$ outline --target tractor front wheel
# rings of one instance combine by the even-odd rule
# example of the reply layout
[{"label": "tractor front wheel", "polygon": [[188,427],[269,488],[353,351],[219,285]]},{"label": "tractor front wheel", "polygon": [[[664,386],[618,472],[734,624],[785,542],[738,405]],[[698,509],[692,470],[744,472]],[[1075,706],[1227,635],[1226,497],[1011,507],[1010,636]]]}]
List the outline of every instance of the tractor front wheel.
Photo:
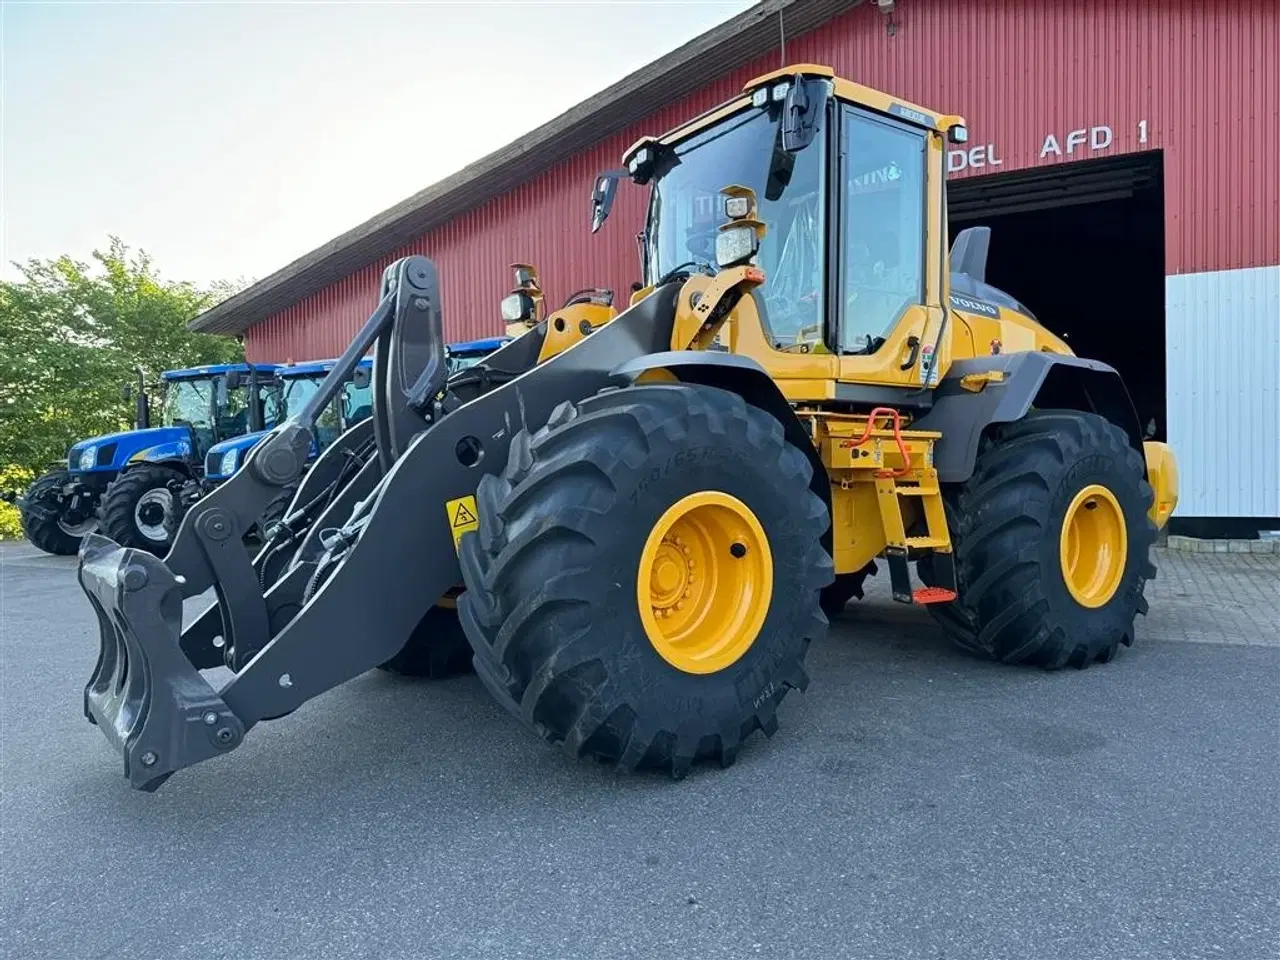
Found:
[{"label": "tractor front wheel", "polygon": [[174,490],[186,480],[186,475],[174,468],[157,464],[143,464],[126,470],[109,485],[103,497],[100,510],[102,526],[106,534],[120,545],[142,549],[162,557],[166,554],[171,545],[181,517],[180,499]]},{"label": "tractor front wheel", "polygon": [[62,499],[62,489],[71,481],[68,470],[53,470],[36,480],[23,498],[27,505],[19,509],[20,522],[24,533],[29,542],[46,553],[63,556],[76,555],[83,537],[97,529],[97,520],[92,512],[77,516],[69,515]]},{"label": "tractor front wheel", "polygon": [[460,542],[465,590],[458,607],[480,677],[501,703],[547,741],[625,770],[654,769],[681,777],[697,759],[732,763],[743,740],[757,730],[773,735],[778,705],[790,689],[806,687],[803,659],[810,643],[826,633],[818,592],[832,580],[832,562],[821,542],[829,512],[810,488],[811,465],[803,452],[786,441],[779,421],[730,392],[688,385],[653,385],[608,391],[581,402],[560,404],[543,430],[514,436],[504,474],[482,478],[477,493],[479,527]]},{"label": "tractor front wheel", "polygon": [[[1041,410],[1000,428],[984,442],[971,479],[944,492],[955,557],[958,597],[953,603],[928,607],[953,641],[971,652],[1005,662],[1055,668],[1111,661],[1120,646],[1133,644],[1135,615],[1148,611],[1143,587],[1157,573],[1149,555],[1157,530],[1147,515],[1153,493],[1145,478],[1143,456],[1131,446],[1123,430],[1098,415],[1068,410]],[[931,580],[929,565],[923,559],[917,569],[925,583]]]}]

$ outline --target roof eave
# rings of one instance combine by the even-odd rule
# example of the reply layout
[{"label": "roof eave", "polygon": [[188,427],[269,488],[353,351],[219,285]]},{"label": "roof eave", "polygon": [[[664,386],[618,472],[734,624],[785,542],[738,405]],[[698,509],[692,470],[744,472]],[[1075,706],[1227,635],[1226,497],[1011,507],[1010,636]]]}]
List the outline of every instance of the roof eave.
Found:
[{"label": "roof eave", "polygon": [[[232,335],[239,333],[419,238],[430,230],[535,177],[562,160],[639,121],[660,107],[739,67],[777,45],[780,17],[789,37],[807,33],[863,0],[762,0],[757,5],[697,37],[524,136],[360,224],[194,318],[187,326],[192,331]],[[705,74],[708,62],[719,68],[712,77]]]}]

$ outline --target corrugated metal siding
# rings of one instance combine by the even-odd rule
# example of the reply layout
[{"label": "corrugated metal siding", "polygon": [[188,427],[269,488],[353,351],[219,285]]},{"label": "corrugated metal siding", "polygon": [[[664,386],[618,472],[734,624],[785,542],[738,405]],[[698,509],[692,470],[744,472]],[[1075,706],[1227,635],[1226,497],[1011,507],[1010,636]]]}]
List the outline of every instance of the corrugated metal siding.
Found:
[{"label": "corrugated metal siding", "polygon": [[[787,39],[786,61],[828,63],[845,76],[937,108],[965,113],[975,146],[993,145],[996,161],[976,172],[990,173],[1061,161],[1052,152],[1041,158],[1047,135],[1054,134],[1064,161],[1145,149],[1164,149],[1167,272],[1183,274],[1280,262],[1280,57],[1280,6],[1273,0],[1153,0],[1144,4],[1124,0],[898,0],[894,37],[874,4],[857,7],[805,36]],[[776,55],[748,64],[519,188],[456,219],[381,261],[250,329],[245,338],[252,359],[271,360],[338,353],[372,308],[381,269],[396,256],[419,251],[435,258],[441,268],[447,333],[454,339],[498,333],[497,303],[511,282],[506,264],[523,259],[539,265],[552,302],[589,283],[613,286],[621,301],[638,270],[633,236],[642,221],[641,191],[624,189],[611,222],[595,237],[587,231],[587,198],[594,173],[616,165],[622,151],[640,135],[659,131],[730,96],[750,77],[778,66]],[[1104,125],[1111,129],[1110,145],[1091,151],[1087,131]],[[1086,143],[1067,152],[1071,130],[1086,130]],[[1146,121],[1147,140],[1140,143],[1140,122]]]},{"label": "corrugated metal siding", "polygon": [[1175,516],[1280,517],[1280,265],[1228,271],[1170,276],[1166,280],[1168,437],[1178,456],[1181,484],[1180,502]]}]

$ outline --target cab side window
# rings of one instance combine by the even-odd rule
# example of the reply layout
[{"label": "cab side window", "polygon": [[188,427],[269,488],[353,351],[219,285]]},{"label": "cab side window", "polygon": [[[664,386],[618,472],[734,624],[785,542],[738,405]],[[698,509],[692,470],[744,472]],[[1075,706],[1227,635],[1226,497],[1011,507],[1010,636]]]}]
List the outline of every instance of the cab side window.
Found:
[{"label": "cab side window", "polygon": [[259,394],[263,407],[263,422],[265,430],[273,428],[284,420],[287,415],[285,411],[281,388],[278,384],[272,384],[259,387]]},{"label": "cab side window", "polygon": [[839,351],[848,354],[874,354],[907,307],[923,302],[925,218],[926,214],[926,133],[854,108],[845,108],[843,117],[840,276],[842,314],[839,331]]}]

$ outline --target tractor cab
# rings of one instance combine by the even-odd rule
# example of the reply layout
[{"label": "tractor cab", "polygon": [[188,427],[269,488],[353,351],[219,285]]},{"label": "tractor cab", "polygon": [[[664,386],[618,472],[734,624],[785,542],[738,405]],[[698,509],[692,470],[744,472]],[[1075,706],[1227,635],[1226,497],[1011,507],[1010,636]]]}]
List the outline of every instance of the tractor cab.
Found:
[{"label": "tractor cab", "polygon": [[510,341],[511,336],[501,336],[447,345],[446,352],[449,375],[474,366],[490,354]]},{"label": "tractor cab", "polygon": [[[314,458],[344,431],[370,416],[372,358],[364,358],[357,366],[353,376],[318,414],[310,457]],[[277,424],[301,411],[317,392],[326,377],[336,364],[334,359],[284,364],[276,369],[280,387]],[[205,457],[205,481],[215,485],[230,477],[242,465],[250,450],[267,435],[273,422],[268,428],[225,440],[211,447]]]},{"label": "tractor cab", "polygon": [[164,387],[161,416],[164,429],[185,428],[194,454],[198,457],[220,441],[273,426],[281,419],[279,366],[234,364],[210,366],[165,372],[162,376]]}]

